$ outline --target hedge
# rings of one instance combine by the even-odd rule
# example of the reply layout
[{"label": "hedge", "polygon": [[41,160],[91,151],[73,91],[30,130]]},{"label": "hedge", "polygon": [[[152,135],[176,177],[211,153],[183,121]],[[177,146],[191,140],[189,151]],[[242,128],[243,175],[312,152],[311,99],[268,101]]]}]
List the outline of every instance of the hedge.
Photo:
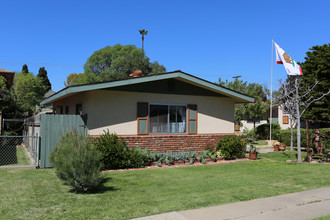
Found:
[{"label": "hedge", "polygon": [[[270,125],[268,122],[267,124],[263,124],[258,126],[256,132],[259,138],[259,139],[263,140],[267,140],[271,137],[269,137],[270,131],[269,132]],[[280,125],[277,123],[272,123],[272,139],[275,140],[279,139]]]},{"label": "hedge", "polygon": [[[279,141],[284,144],[288,146],[290,146],[291,136],[291,130],[289,129],[285,130],[281,130],[280,133]],[[321,137],[321,141],[323,144],[323,148],[325,149],[325,153],[328,153],[326,152],[330,151],[330,139],[322,138]],[[306,147],[306,130],[302,128],[301,129],[301,145],[302,147]],[[297,129],[293,129],[293,145],[296,146],[297,144]],[[314,136],[315,134],[315,130],[317,129],[309,129],[309,136],[310,138]],[[320,133],[325,134],[326,136],[326,132],[330,130],[329,128],[321,128],[323,129],[319,129]],[[310,148],[312,145],[312,139],[310,142]]]}]

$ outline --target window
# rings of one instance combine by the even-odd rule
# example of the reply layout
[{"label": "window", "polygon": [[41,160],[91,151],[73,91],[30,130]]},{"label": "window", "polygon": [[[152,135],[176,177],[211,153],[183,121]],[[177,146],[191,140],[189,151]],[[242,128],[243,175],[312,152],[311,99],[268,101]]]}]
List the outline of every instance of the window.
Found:
[{"label": "window", "polygon": [[197,105],[188,105],[188,134],[197,134]]},{"label": "window", "polygon": [[60,114],[63,114],[63,106],[60,106]]},{"label": "window", "polygon": [[186,131],[186,106],[184,105],[164,105],[150,104],[150,133],[185,133]]},{"label": "window", "polygon": [[76,103],[76,115],[82,115],[82,103],[78,103],[77,105]]},{"label": "window", "polygon": [[247,123],[250,124],[255,124],[253,123],[257,124],[260,124],[260,120],[252,121],[254,120],[247,120]]},{"label": "window", "polygon": [[[174,104],[159,104],[151,103],[153,104],[145,103],[138,103],[137,110],[137,114],[138,134],[153,134],[188,133],[197,133],[197,105]],[[188,123],[190,120],[190,129],[188,129]],[[191,111],[188,110],[188,106],[191,106]],[[189,111],[191,115],[189,119],[188,115]]]},{"label": "window", "polygon": [[283,124],[288,124],[289,123],[288,116],[283,116]]},{"label": "window", "polygon": [[65,106],[65,114],[69,114],[69,106]]},{"label": "window", "polygon": [[148,114],[149,116],[148,109],[148,103],[138,103],[137,108],[137,118],[138,130],[138,134],[148,134],[148,129],[149,119]]}]

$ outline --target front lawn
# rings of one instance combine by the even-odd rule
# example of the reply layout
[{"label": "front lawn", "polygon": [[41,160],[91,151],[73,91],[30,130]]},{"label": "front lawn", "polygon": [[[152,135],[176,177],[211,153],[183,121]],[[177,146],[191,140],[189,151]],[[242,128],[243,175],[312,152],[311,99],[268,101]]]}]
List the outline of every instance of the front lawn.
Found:
[{"label": "front lawn", "polygon": [[0,216],[5,219],[124,219],[180,210],[190,209],[272,196],[323,187],[330,186],[330,164],[306,164],[286,163],[282,161],[295,159],[295,152],[277,152],[259,155],[261,160],[204,166],[173,168],[151,169],[131,171],[122,171],[110,172],[103,174],[108,179],[103,188],[97,194],[72,194],[69,187],[62,185],[61,181],[56,177],[54,169],[25,170],[21,169],[0,169]]}]

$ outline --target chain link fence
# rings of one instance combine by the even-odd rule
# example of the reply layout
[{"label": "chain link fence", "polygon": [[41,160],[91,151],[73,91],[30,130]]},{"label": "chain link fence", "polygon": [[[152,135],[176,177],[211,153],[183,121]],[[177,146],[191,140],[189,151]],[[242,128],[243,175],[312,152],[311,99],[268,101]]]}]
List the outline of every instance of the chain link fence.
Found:
[{"label": "chain link fence", "polygon": [[23,167],[30,166],[39,167],[39,136],[0,136],[0,167]]}]

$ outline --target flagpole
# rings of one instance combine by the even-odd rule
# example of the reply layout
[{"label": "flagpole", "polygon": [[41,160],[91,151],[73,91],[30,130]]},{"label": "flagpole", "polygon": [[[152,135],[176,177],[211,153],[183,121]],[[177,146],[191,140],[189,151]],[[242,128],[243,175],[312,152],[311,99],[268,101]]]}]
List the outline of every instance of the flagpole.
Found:
[{"label": "flagpole", "polygon": [[272,38],[272,48],[271,63],[271,94],[270,98],[271,102],[270,107],[270,144],[269,142],[270,146],[271,148],[272,146],[272,142],[271,144],[272,138],[272,88],[273,72],[273,54],[274,42]]}]

